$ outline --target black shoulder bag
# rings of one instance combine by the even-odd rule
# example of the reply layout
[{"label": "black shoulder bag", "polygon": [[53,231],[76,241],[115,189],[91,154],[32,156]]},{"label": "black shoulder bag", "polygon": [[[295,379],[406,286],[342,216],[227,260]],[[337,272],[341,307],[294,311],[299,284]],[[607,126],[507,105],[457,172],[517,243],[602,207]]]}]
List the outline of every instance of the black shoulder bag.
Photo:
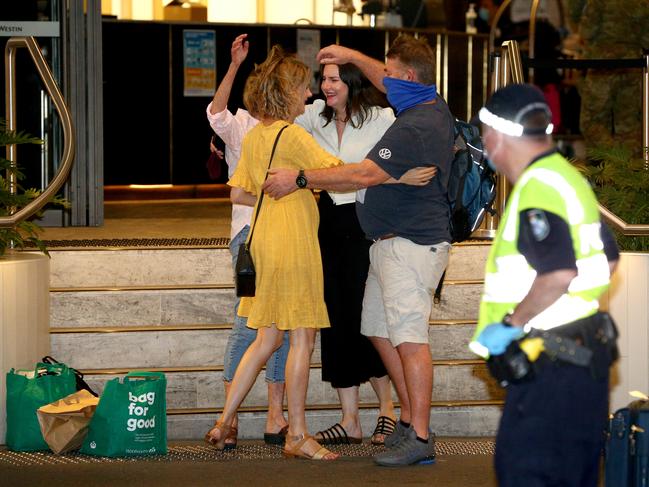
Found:
[{"label": "black shoulder bag", "polygon": [[[235,281],[236,295],[239,297],[251,297],[255,296],[256,278],[256,273],[250,250],[256,221],[263,201],[264,194],[262,190],[259,200],[254,218],[251,223],[251,229],[249,237],[247,241],[239,247],[237,260],[235,268]],[[280,129],[277,135],[271,152],[268,169],[270,168],[278,141],[282,133],[288,126],[288,124]],[[268,171],[264,180],[268,178]]]}]

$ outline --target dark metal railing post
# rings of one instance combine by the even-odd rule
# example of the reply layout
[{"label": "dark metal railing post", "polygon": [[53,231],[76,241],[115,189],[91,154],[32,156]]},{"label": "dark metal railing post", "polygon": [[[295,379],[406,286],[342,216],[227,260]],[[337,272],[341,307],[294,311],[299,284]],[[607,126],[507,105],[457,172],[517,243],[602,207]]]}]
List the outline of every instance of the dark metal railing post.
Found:
[{"label": "dark metal railing post", "polygon": [[[528,55],[530,59],[535,59],[535,47],[536,25],[536,21],[539,4],[540,0],[533,0],[531,6],[529,24],[529,46]],[[529,83],[534,83],[534,69],[530,66],[528,69],[528,77]]]},{"label": "dark metal railing post", "polygon": [[643,52],[644,61],[644,65],[642,69],[642,150],[644,158],[644,167],[646,171],[649,171],[649,50]]}]

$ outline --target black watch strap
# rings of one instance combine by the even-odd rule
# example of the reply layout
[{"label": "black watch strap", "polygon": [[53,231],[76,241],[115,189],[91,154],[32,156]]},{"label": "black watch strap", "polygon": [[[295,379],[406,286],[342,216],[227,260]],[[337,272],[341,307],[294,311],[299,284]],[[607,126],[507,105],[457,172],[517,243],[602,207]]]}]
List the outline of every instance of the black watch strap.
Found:
[{"label": "black watch strap", "polygon": [[307,187],[308,181],[306,177],[305,178],[304,170],[300,169],[297,177],[296,178],[296,184],[298,188],[302,189]]}]

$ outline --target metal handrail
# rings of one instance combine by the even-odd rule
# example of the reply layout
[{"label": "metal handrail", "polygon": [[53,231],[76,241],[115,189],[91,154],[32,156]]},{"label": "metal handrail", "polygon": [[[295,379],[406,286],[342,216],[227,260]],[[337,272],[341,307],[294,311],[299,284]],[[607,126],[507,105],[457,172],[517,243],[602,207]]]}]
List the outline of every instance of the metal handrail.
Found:
[{"label": "metal handrail", "polygon": [[[504,41],[502,47],[506,54],[502,58],[502,62],[497,65],[501,68],[495,72],[495,80],[494,85],[500,88],[510,83],[524,83],[522,63],[517,41]],[[602,216],[611,226],[626,236],[649,236],[649,224],[630,224],[616,215],[603,205],[599,204],[599,209]],[[645,63],[643,75],[643,142],[645,162],[645,169],[649,169],[649,122],[649,54],[645,54]],[[509,191],[505,178],[499,175],[497,192],[496,211],[500,216],[503,212]],[[511,70],[511,80],[509,75]]]},{"label": "metal handrail", "polygon": [[[535,46],[536,26],[537,16],[540,0],[533,0],[531,4],[528,32],[528,46],[529,58],[533,59],[535,56]],[[489,52],[490,56],[494,53],[495,47],[495,35],[499,21],[512,0],[505,0],[497,10],[491,25],[489,36]],[[528,78],[530,83],[534,83],[534,75],[533,68],[529,68],[528,73]]]},{"label": "metal handrail", "polygon": [[[507,55],[506,57],[508,62],[506,67],[509,67],[511,74],[511,83],[518,84],[525,83],[523,72],[522,62],[519,47],[517,41],[509,40],[511,41],[504,41],[502,45],[505,50]],[[509,78],[506,75],[503,80],[502,86],[507,86]]]},{"label": "metal handrail", "polygon": [[[0,228],[14,227],[43,208],[61,188],[67,179],[71,170],[74,158],[75,137],[70,112],[62,96],[58,86],[43,56],[38,44],[33,37],[13,37],[8,40],[5,50],[6,121],[8,130],[16,131],[16,93],[15,70],[15,56],[18,48],[27,48],[59,115],[63,130],[64,145],[61,165],[49,185],[33,200],[24,207],[10,215],[0,217]],[[12,162],[12,167],[16,167],[16,145],[7,145],[7,157]],[[10,178],[10,191],[15,194],[17,187],[15,179]]]},{"label": "metal handrail", "polygon": [[512,0],[504,0],[497,10],[494,16],[491,26],[489,36],[489,55],[491,56],[495,49],[495,36],[498,24],[502,16]]},{"label": "metal handrail", "polygon": [[629,224],[613,213],[603,205],[599,204],[599,209],[602,216],[610,225],[621,233],[626,236],[649,236],[649,224]]}]

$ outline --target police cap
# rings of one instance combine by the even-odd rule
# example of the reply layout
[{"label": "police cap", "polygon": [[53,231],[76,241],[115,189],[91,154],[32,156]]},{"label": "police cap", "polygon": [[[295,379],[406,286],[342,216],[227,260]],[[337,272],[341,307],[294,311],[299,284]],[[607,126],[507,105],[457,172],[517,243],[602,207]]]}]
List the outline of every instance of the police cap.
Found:
[{"label": "police cap", "polygon": [[[552,134],[553,126],[550,122],[552,115],[543,93],[538,87],[530,84],[511,84],[498,90],[493,94],[479,113],[479,120],[486,125],[507,135],[519,137],[526,135]],[[541,125],[537,122],[541,114]],[[536,123],[529,124],[533,118]]]}]

